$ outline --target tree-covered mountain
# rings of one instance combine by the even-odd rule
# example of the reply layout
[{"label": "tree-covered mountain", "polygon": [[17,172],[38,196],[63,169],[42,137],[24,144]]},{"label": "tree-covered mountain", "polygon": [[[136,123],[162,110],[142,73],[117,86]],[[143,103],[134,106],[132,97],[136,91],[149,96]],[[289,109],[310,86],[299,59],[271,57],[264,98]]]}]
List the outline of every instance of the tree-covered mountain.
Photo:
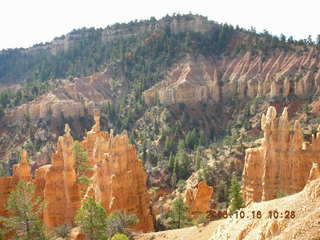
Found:
[{"label": "tree-covered mountain", "polygon": [[[208,180],[210,184],[218,184],[219,177],[229,183],[231,171],[240,174],[246,144],[259,137],[259,117],[269,104],[281,107],[286,103],[295,106],[293,113],[297,112],[305,104],[311,103],[318,95],[317,88],[319,51],[316,45],[309,39],[297,41],[284,36],[278,37],[265,32],[257,33],[254,29],[248,30],[225,24],[219,24],[197,14],[167,16],[159,20],[153,19],[113,25],[102,29],[86,28],[75,30],[48,43],[39,44],[27,49],[8,49],[0,52],[0,84],[7,85],[18,83],[22,87],[14,91],[5,90],[0,93],[0,116],[2,120],[0,144],[3,149],[0,155],[5,171],[9,171],[13,163],[17,161],[17,151],[22,147],[27,149],[34,164],[42,165],[47,162],[45,156],[54,150],[53,143],[61,133],[66,122],[70,125],[74,137],[80,139],[92,123],[91,111],[94,106],[101,110],[103,128],[114,129],[117,133],[126,130],[135,144],[149,174],[150,185],[159,185],[176,186],[180,180],[185,180],[194,172],[202,170],[199,178]],[[150,90],[155,100],[146,104],[146,90]]]}]

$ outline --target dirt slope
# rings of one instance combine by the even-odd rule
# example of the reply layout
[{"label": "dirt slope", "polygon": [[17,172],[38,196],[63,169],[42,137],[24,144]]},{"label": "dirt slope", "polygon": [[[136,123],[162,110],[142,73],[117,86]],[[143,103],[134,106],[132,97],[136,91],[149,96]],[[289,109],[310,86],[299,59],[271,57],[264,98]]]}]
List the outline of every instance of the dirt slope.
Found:
[{"label": "dirt slope", "polygon": [[[166,231],[162,232],[143,234],[136,236],[135,240],[145,240],[149,239],[158,240],[170,239],[185,240],[245,240],[291,240],[295,239],[300,240],[320,240],[320,179],[316,179],[310,183],[299,193],[282,198],[269,201],[251,204],[246,208],[242,210],[246,216],[242,219],[238,218],[234,216],[227,219],[213,222],[204,227],[194,227],[177,230]],[[276,211],[280,214],[277,219],[269,217],[269,211]],[[252,211],[261,211],[262,218],[253,218]],[[289,213],[289,218],[285,218],[287,210]]]}]

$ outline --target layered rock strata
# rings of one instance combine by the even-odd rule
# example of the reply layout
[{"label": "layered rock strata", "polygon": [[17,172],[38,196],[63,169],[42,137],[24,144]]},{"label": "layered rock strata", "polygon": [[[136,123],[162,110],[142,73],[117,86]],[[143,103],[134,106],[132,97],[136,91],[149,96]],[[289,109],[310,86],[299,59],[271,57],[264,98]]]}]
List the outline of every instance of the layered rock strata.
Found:
[{"label": "layered rock strata", "polygon": [[112,100],[114,93],[118,91],[113,85],[111,76],[105,72],[94,74],[88,77],[76,78],[73,83],[63,84],[61,85],[63,86],[51,91],[28,103],[22,105],[7,112],[3,120],[5,123],[11,123],[22,119],[26,117],[30,118],[31,120],[51,118],[58,120],[62,118],[78,118],[82,117],[89,112],[92,112],[96,104],[103,104]]},{"label": "layered rock strata", "polygon": [[166,79],[144,92],[144,99],[147,104],[153,104],[158,98],[161,103],[165,104],[186,103],[193,103],[205,101],[209,101],[218,102],[236,97],[240,99],[267,96],[272,98],[277,97],[288,97],[290,93],[303,98],[320,90],[320,56],[318,50],[311,49],[303,54],[282,52],[274,54],[266,59],[264,59],[260,56],[255,56],[248,52],[245,56],[231,58],[225,57],[217,60],[205,58],[201,56],[194,58],[188,58],[176,65],[167,75]]},{"label": "layered rock strata", "polygon": [[[81,145],[86,152],[94,170],[90,175],[91,179],[91,183],[87,188],[77,183],[77,179],[73,149],[74,142],[70,132],[70,128],[66,124],[64,136],[59,137],[57,145],[57,150],[52,156],[52,164],[44,166],[36,170],[34,179],[31,178],[29,165],[27,161],[27,156],[26,151],[22,152],[22,159],[20,164],[14,165],[13,177],[0,178],[0,216],[8,215],[4,208],[9,193],[14,190],[17,183],[21,180],[34,182],[36,187],[36,194],[42,197],[47,204],[43,212],[43,219],[46,226],[51,229],[63,224],[69,224],[73,223],[73,219],[83,200],[90,196],[102,204],[108,214],[114,213],[120,211],[130,214],[134,214],[139,218],[139,223],[133,229],[146,232],[153,230],[153,224],[152,217],[150,213],[150,196],[147,191],[146,182],[146,176],[141,163],[137,158],[135,147],[129,144],[128,136],[124,134],[117,136],[100,131],[100,114],[95,110],[94,115],[96,122],[92,129],[81,143]],[[80,193],[81,188],[85,194]]]},{"label": "layered rock strata", "polygon": [[[320,134],[319,130],[315,137],[313,134],[311,143],[304,142],[303,133],[299,121],[295,121],[292,131],[290,128],[287,109],[285,108],[282,114],[279,118],[276,117],[277,113],[274,107],[269,107],[267,114],[262,116],[261,124],[264,135],[262,146],[255,148],[246,149],[245,163],[243,173],[243,184],[242,189],[244,198],[246,203],[256,202],[270,200],[275,198],[280,194],[292,194],[301,191],[308,181],[309,173],[313,163],[320,163]],[[313,174],[316,175],[316,167]]]}]

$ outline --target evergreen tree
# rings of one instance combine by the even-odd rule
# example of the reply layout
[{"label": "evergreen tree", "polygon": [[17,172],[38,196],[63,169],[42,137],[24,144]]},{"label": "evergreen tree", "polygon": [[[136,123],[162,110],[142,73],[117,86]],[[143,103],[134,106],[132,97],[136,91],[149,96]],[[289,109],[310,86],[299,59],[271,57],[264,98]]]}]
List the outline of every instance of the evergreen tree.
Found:
[{"label": "evergreen tree", "polygon": [[96,202],[90,197],[87,201],[83,202],[81,207],[78,211],[76,215],[75,220],[76,224],[81,227],[81,231],[86,235],[86,240],[106,240],[119,233],[129,236],[131,233],[128,227],[135,225],[139,221],[135,215],[126,215],[122,213],[118,213],[108,216],[106,214],[104,209],[100,204]]},{"label": "evergreen tree", "polygon": [[86,152],[81,147],[80,143],[77,141],[76,140],[73,146],[73,156],[75,163],[75,169],[77,176],[77,181],[78,183],[88,185],[90,182],[89,178],[85,175],[90,171],[92,171],[92,170],[89,166],[89,160]]},{"label": "evergreen tree", "polygon": [[173,171],[175,164],[175,159],[172,153],[170,153],[169,162],[169,170],[173,172]]},{"label": "evergreen tree", "polygon": [[172,150],[173,146],[173,139],[171,137],[167,136],[166,137],[164,146],[164,150],[163,150],[165,155],[169,155],[169,154],[173,149]]},{"label": "evergreen tree", "polygon": [[202,160],[200,153],[200,150],[198,146],[195,158],[195,169],[198,170],[201,168]]},{"label": "evergreen tree", "polygon": [[216,189],[216,191],[215,198],[217,202],[228,202],[228,187],[224,180],[220,180],[220,181],[217,186]]},{"label": "evergreen tree", "polygon": [[39,197],[35,197],[35,188],[33,184],[20,181],[17,186],[15,191],[11,192],[8,198],[6,208],[10,214],[11,217],[0,217],[0,220],[3,224],[5,232],[12,232],[17,239],[26,240],[43,240],[47,239],[47,238],[43,224],[40,218],[44,205]]},{"label": "evergreen tree", "polygon": [[186,136],[185,141],[186,148],[187,147],[191,150],[193,150],[196,144],[197,138],[196,130],[194,128],[190,133],[190,130]]},{"label": "evergreen tree", "polygon": [[81,227],[81,231],[86,235],[86,239],[89,240],[100,240],[107,239],[107,233],[106,229],[107,223],[107,216],[104,209],[100,204],[96,202],[91,198],[86,201],[83,202],[81,207],[78,211],[76,215],[75,220],[76,224]]},{"label": "evergreen tree", "polygon": [[190,157],[186,154],[185,148],[185,144],[183,140],[180,140],[178,146],[178,151],[175,158],[176,166],[176,170],[177,178],[180,179],[185,179],[190,176],[191,161]]},{"label": "evergreen tree", "polygon": [[171,182],[171,186],[174,188],[176,185],[178,179],[177,174],[178,176],[177,172],[179,168],[178,163],[176,158],[175,157],[173,161],[174,163],[173,169],[172,171]]},{"label": "evergreen tree", "polygon": [[231,181],[231,185],[229,191],[230,209],[231,212],[233,212],[240,208],[244,207],[244,202],[241,193],[241,188],[240,184],[235,175],[233,175]]},{"label": "evergreen tree", "polygon": [[199,142],[199,146],[205,146],[206,142],[206,139],[205,134],[203,130],[200,131]]},{"label": "evergreen tree", "polygon": [[318,34],[317,37],[316,43],[319,48],[320,48],[320,34]]},{"label": "evergreen tree", "polygon": [[0,104],[0,120],[4,115],[4,110],[2,106]]},{"label": "evergreen tree", "polygon": [[170,224],[169,224],[172,229],[181,228],[185,227],[190,223],[187,216],[187,212],[188,208],[183,201],[182,197],[179,194],[179,196],[173,203],[172,208],[169,212],[168,215],[171,219]]}]

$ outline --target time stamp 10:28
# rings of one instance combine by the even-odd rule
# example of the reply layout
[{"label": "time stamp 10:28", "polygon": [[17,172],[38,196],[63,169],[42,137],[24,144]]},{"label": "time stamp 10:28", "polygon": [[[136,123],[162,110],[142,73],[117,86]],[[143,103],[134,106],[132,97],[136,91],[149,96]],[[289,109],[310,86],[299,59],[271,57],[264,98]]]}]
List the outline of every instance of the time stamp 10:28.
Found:
[{"label": "time stamp 10:28", "polygon": [[[213,215],[214,217],[221,218],[225,218],[244,219],[250,219],[248,218],[255,219],[260,219],[265,216],[262,212],[258,210],[259,211],[250,211],[252,212],[244,211],[236,211],[232,214],[228,214],[227,211],[217,211],[211,212],[211,216]],[[291,211],[287,210],[283,211],[273,210],[269,210],[271,211],[266,212],[268,218],[273,219],[294,219],[296,215],[295,216],[295,211]]]}]

